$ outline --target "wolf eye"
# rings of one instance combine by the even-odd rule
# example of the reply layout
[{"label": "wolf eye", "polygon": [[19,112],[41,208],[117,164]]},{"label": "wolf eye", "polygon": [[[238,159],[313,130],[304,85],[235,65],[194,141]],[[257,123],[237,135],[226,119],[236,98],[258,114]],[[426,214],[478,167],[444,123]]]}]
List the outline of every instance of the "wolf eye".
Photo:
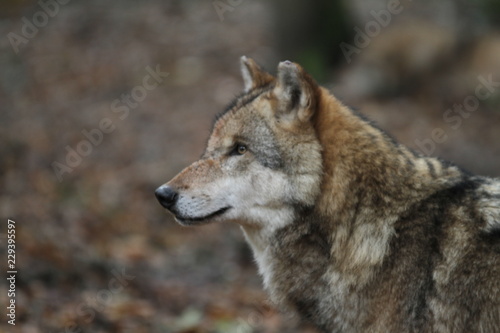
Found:
[{"label": "wolf eye", "polygon": [[247,148],[247,147],[243,145],[239,145],[238,144],[237,149],[238,154],[243,155],[245,152],[246,154]]},{"label": "wolf eye", "polygon": [[242,155],[246,153],[247,151],[247,147],[245,145],[241,144],[236,144],[230,154],[231,155]]}]

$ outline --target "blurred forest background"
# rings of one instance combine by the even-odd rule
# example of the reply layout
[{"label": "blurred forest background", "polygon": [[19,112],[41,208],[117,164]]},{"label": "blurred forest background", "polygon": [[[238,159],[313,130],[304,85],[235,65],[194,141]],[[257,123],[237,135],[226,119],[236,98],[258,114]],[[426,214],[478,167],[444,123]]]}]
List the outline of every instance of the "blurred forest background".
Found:
[{"label": "blurred forest background", "polygon": [[419,151],[452,160],[471,172],[500,177],[500,2],[496,0],[345,1],[225,0],[218,1],[46,0],[3,0],[0,4],[0,208],[1,224],[0,245],[1,267],[6,272],[6,218],[16,220],[16,326],[7,325],[5,311],[8,300],[5,279],[1,279],[1,332],[154,332],[179,333],[224,332],[316,332],[273,308],[266,300],[252,256],[237,225],[219,224],[193,228],[181,228],[157,203],[152,191],[201,155],[214,117],[243,88],[239,72],[239,56],[249,55],[273,73],[279,60],[289,59],[300,63],[344,102],[368,116],[398,140]]}]

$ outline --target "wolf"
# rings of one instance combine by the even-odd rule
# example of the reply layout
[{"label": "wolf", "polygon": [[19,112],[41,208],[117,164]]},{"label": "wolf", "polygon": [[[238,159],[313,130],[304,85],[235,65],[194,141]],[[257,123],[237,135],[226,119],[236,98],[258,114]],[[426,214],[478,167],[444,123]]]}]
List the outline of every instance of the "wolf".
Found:
[{"label": "wolf", "polygon": [[192,226],[213,222],[228,221],[239,224],[253,252],[264,286],[273,301],[287,311],[293,311],[323,332],[478,332],[489,333],[500,332],[500,180],[472,175],[451,164],[436,158],[423,156],[398,143],[364,117],[345,106],[326,89],[320,86],[296,63],[285,61],[279,63],[276,77],[268,73],[250,58],[242,57],[240,61],[245,90],[216,119],[203,156],[154,192],[160,204],[171,212],[182,226]]}]

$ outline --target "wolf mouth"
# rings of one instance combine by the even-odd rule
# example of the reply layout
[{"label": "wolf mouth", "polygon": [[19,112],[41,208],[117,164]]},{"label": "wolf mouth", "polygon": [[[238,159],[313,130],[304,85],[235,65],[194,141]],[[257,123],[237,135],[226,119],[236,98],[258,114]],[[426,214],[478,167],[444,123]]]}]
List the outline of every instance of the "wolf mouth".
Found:
[{"label": "wolf mouth", "polygon": [[175,216],[176,220],[183,224],[190,225],[188,224],[193,224],[196,222],[203,222],[211,219],[215,217],[223,214],[232,207],[228,206],[229,207],[224,207],[214,212],[204,216],[198,217],[186,217],[177,215]]}]

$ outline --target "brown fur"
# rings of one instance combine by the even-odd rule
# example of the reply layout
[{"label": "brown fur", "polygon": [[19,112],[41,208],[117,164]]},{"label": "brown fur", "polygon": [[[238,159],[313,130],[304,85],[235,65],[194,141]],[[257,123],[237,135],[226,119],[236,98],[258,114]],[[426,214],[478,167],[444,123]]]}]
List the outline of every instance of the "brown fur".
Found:
[{"label": "brown fur", "polygon": [[[217,120],[203,158],[185,170],[167,184],[169,191],[175,190],[179,198],[170,209],[182,224],[228,220],[241,224],[246,237],[254,252],[266,288],[277,303],[298,313],[326,332],[500,332],[500,181],[468,175],[456,167],[434,158],[420,156],[394,141],[384,133],[343,105],[325,89],[318,86],[299,65],[288,62],[280,63],[276,80],[251,60],[242,58],[242,68],[246,90]],[[248,151],[235,157],[233,147],[242,142]],[[226,209],[206,218],[213,207]],[[202,217],[198,219],[185,219],[187,213]],[[240,194],[249,200],[235,200]],[[223,180],[234,183],[235,190]]]}]

